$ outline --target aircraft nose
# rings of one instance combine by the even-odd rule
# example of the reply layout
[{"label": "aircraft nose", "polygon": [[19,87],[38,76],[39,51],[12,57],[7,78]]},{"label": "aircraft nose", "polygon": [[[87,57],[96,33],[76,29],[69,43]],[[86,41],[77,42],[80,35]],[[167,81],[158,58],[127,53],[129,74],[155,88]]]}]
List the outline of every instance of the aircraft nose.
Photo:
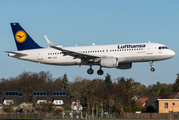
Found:
[{"label": "aircraft nose", "polygon": [[172,50],[170,50],[169,55],[170,53],[171,57],[174,57],[175,56],[175,52]]}]

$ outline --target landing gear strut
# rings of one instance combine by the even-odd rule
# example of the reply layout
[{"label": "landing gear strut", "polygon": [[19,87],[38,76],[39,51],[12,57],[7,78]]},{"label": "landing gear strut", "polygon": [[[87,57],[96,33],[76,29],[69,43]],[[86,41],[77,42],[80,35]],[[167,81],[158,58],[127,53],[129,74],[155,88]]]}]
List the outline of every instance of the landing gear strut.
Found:
[{"label": "landing gear strut", "polygon": [[150,63],[151,69],[150,69],[153,73],[155,70],[155,68],[153,68],[153,61],[150,61]]},{"label": "landing gear strut", "polygon": [[97,72],[98,75],[103,75],[103,70],[101,68],[100,66],[100,68]]},{"label": "landing gear strut", "polygon": [[93,74],[94,72],[95,71],[91,68],[92,66],[90,64],[90,67],[87,71],[88,74]]}]

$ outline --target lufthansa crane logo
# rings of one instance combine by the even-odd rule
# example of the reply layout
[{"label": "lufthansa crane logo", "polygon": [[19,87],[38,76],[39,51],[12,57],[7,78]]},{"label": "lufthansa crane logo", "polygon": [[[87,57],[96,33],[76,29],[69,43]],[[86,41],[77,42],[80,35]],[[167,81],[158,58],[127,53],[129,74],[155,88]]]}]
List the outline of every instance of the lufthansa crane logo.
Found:
[{"label": "lufthansa crane logo", "polygon": [[17,42],[22,43],[26,40],[27,36],[25,32],[21,30],[19,31],[17,31],[15,35],[15,38]]}]

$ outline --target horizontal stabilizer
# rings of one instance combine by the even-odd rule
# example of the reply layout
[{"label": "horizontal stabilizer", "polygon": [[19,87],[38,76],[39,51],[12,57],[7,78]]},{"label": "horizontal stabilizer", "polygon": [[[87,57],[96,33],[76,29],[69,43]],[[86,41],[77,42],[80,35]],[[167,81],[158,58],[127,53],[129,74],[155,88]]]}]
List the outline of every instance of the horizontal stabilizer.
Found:
[{"label": "horizontal stabilizer", "polygon": [[10,53],[20,56],[26,56],[28,54],[23,53],[13,52],[9,51],[5,51],[3,52]]}]

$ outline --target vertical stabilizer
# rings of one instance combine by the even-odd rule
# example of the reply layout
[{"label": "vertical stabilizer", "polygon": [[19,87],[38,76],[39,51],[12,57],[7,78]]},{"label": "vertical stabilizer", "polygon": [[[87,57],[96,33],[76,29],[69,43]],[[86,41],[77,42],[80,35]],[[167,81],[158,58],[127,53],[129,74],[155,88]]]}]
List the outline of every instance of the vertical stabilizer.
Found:
[{"label": "vertical stabilizer", "polygon": [[43,48],[37,44],[28,34],[20,25],[19,23],[11,23],[11,27],[13,32],[14,37],[18,51],[23,50],[34,49]]}]

